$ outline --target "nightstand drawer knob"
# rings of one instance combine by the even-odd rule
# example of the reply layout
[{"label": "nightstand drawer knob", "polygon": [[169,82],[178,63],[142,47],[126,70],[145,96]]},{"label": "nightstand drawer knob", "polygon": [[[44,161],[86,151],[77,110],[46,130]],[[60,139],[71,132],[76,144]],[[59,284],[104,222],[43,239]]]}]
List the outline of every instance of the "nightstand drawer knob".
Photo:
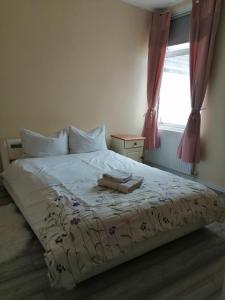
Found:
[{"label": "nightstand drawer knob", "polygon": [[129,141],[125,141],[124,148],[143,147],[144,145],[144,140],[137,140],[133,141],[131,140]]}]

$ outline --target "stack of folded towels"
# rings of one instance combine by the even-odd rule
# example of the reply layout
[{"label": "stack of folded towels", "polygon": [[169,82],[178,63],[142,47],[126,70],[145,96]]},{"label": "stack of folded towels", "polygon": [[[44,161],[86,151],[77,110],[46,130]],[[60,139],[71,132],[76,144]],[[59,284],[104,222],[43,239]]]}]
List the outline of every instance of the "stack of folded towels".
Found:
[{"label": "stack of folded towels", "polygon": [[143,177],[135,176],[132,175],[132,173],[125,172],[120,170],[113,170],[111,171],[103,174],[101,179],[98,180],[98,185],[101,186],[106,187],[117,190],[120,192],[125,193],[129,193],[136,189],[140,187],[143,182]]}]

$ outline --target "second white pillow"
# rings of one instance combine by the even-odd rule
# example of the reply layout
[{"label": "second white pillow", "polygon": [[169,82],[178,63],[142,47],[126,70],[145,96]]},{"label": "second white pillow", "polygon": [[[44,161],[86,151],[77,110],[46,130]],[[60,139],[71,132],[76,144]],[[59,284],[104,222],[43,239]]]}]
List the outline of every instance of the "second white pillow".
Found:
[{"label": "second white pillow", "polygon": [[69,147],[70,153],[85,153],[97,151],[102,150],[106,150],[107,148],[105,137],[105,125],[102,125],[90,131],[86,132],[77,128],[70,126],[69,131]]}]

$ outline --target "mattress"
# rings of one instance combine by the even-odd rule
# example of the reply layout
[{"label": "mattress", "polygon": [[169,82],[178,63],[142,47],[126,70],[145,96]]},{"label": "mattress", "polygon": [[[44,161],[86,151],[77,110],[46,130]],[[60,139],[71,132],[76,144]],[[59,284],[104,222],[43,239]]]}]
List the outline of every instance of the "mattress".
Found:
[{"label": "mattress", "polygon": [[[49,271],[49,277],[52,285],[57,287],[72,288],[79,282],[96,274],[146,252],[156,247],[212,222],[223,220],[225,205],[223,199],[219,198],[215,193],[199,183],[193,182],[137,162],[108,150],[89,153],[40,158],[29,158],[17,160],[2,174],[6,186],[13,198],[45,249],[45,258]],[[126,195],[110,190],[96,186],[97,181],[104,173],[115,169],[131,172],[134,176],[144,176],[144,182],[140,189]]]}]

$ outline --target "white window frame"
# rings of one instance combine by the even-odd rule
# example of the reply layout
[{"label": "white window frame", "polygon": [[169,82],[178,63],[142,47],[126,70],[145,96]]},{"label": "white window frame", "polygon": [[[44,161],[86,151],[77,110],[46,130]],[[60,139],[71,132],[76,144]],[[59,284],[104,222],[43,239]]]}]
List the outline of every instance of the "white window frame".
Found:
[{"label": "white window frame", "polygon": [[[158,128],[162,130],[165,130],[179,132],[183,132],[186,126],[185,125],[170,123],[163,122],[160,120],[159,119],[159,114],[158,117]],[[168,57],[172,57],[182,55],[189,54],[189,48],[185,48],[185,49],[174,50],[170,52],[171,51],[167,51],[166,54],[165,58]],[[156,109],[159,110],[160,100],[159,98],[158,108]],[[187,44],[189,44],[188,42]],[[190,100],[191,102],[191,99]]]}]

